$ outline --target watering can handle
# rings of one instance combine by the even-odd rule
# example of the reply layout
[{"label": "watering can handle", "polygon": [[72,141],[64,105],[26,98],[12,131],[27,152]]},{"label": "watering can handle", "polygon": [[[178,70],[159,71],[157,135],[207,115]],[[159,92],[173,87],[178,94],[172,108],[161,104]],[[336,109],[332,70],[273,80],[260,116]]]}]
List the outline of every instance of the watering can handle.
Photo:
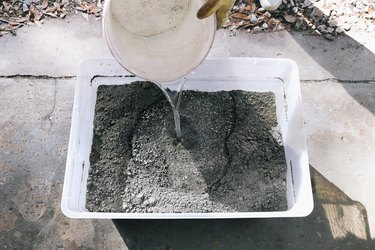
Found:
[{"label": "watering can handle", "polygon": [[201,19],[205,18],[215,13],[216,13],[217,21],[217,28],[221,28],[224,23],[227,20],[228,16],[227,14],[229,10],[230,11],[233,6],[235,2],[235,0],[207,0],[203,6],[199,9],[197,13],[197,17]]}]

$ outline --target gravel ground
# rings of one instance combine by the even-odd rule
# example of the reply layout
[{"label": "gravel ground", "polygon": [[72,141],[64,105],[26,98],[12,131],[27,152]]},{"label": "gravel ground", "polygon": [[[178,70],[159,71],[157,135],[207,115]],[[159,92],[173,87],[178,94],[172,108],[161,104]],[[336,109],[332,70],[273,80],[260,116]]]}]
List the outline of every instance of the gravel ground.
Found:
[{"label": "gravel ground", "polygon": [[229,16],[229,21],[224,25],[234,33],[237,29],[245,29],[250,33],[266,32],[287,29],[287,30],[306,31],[323,36],[331,41],[336,36],[346,31],[352,30],[355,31],[373,31],[375,28],[375,0],[363,0],[361,1],[349,0],[284,0],[279,8],[273,12],[269,12],[260,6],[259,2],[254,0],[238,0],[232,10]]},{"label": "gravel ground", "polygon": [[[375,29],[375,0],[363,0],[359,1],[353,0],[283,0],[282,4],[277,10],[270,12],[261,7],[258,0],[238,0],[229,14],[229,21],[223,25],[234,35],[238,29],[243,29],[250,33],[268,32],[282,30],[307,31],[317,35],[322,35],[327,39],[332,40],[338,35],[350,30],[370,32]],[[94,14],[99,20],[101,16],[103,4],[104,0],[87,0],[83,1],[77,0],[0,0],[0,37],[7,34],[11,34],[16,35],[16,30],[21,27],[34,24],[41,25],[47,18],[63,18],[67,15],[80,12],[84,15]]]}]

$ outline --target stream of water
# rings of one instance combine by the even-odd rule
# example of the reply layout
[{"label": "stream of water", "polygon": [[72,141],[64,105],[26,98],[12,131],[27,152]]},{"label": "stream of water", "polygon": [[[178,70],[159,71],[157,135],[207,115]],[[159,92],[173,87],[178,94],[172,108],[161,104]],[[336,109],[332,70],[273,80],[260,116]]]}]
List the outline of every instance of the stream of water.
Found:
[{"label": "stream of water", "polygon": [[170,89],[170,84],[156,83],[156,84],[161,90],[167,99],[171,106],[173,112],[177,141],[180,141],[182,136],[181,127],[181,123],[180,114],[179,110],[182,96],[183,88],[186,81],[186,77],[181,79],[177,80],[173,83],[173,87],[174,91]]}]

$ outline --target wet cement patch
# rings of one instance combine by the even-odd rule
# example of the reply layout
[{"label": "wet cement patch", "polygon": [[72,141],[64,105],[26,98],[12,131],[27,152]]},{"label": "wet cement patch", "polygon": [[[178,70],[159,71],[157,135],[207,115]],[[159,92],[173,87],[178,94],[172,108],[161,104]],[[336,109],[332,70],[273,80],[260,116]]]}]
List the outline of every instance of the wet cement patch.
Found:
[{"label": "wet cement patch", "polygon": [[182,142],[176,141],[171,107],[157,86],[148,82],[136,82],[128,85],[99,86],[94,121],[94,135],[90,161],[86,206],[90,211],[107,212],[146,212],[150,213],[212,212],[280,211],[287,209],[286,190],[286,162],[281,136],[276,117],[275,97],[273,93],[260,93],[243,91],[213,92],[183,91],[181,109]]}]

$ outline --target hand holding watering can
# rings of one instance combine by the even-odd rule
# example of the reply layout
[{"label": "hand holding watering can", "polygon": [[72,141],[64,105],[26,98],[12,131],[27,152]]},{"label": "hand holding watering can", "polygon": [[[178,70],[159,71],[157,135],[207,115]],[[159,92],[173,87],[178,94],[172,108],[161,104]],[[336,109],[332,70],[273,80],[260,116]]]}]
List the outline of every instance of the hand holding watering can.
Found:
[{"label": "hand holding watering can", "polygon": [[221,28],[227,19],[227,15],[228,11],[230,11],[234,4],[235,0],[207,0],[203,5],[198,11],[197,13],[197,17],[201,19],[206,18],[211,15],[215,13],[216,13],[217,27],[217,28]]}]

